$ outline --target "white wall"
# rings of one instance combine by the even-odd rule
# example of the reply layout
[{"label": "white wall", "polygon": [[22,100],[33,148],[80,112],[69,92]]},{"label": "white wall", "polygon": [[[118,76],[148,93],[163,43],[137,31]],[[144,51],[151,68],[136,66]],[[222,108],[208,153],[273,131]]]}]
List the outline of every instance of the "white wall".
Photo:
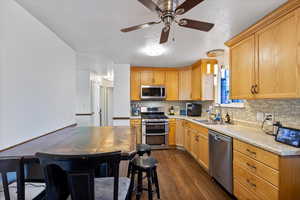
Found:
[{"label": "white wall", "polygon": [[76,77],[76,96],[77,94],[76,103],[76,113],[90,113],[92,112],[91,97],[91,88],[90,71],[84,70],[77,70]]},{"label": "white wall", "polygon": [[16,144],[40,135],[75,123],[75,105],[76,91],[75,87],[76,67],[76,61],[75,52],[46,27],[33,17],[13,0],[0,0],[1,12],[3,23],[0,23],[0,47],[3,48],[0,65],[1,69],[0,105],[1,112],[0,119],[1,124],[0,135],[0,149]]},{"label": "white wall", "polygon": [[[114,66],[114,80],[113,103],[113,117],[129,117],[130,115],[130,65],[128,64],[117,64],[115,65]],[[113,125],[129,125],[129,120],[125,121],[126,120],[120,120],[122,121],[115,120]]]}]

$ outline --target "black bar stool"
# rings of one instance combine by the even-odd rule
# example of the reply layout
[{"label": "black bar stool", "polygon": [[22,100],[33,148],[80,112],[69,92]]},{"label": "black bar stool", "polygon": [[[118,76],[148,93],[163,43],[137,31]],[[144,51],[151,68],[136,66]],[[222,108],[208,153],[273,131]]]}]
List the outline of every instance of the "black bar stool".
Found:
[{"label": "black bar stool", "polygon": [[[136,199],[139,200],[141,197],[143,190],[149,191],[148,192],[148,199],[151,200],[153,199],[153,191],[152,186],[154,181],[155,186],[155,190],[157,194],[158,199],[160,199],[160,192],[158,179],[157,172],[157,165],[158,163],[156,159],[152,157],[143,157],[139,156],[132,160],[131,179],[129,193],[130,198],[133,192],[135,175],[138,174],[138,182],[137,186]],[[148,188],[146,189],[143,188],[143,173],[146,173],[146,175],[148,183]]]},{"label": "black bar stool", "polygon": [[[71,192],[71,200],[105,200],[109,199],[118,200],[124,200],[128,198],[128,192],[130,181],[127,177],[119,177],[119,166],[121,158],[121,152],[112,152],[108,153],[85,155],[56,155],[41,153],[37,153],[36,155],[39,159],[44,171],[46,183],[46,200],[55,200],[66,199]],[[95,178],[95,170],[101,163],[107,163],[110,167],[111,173],[113,177]]]},{"label": "black bar stool", "polygon": [[16,172],[17,184],[17,196],[18,200],[25,200],[25,189],[24,170],[23,159],[19,157],[9,157],[5,158],[0,158],[0,171],[2,178],[4,192],[5,200],[10,200],[9,188],[9,184],[11,183],[8,182],[7,173],[12,172]]},{"label": "black bar stool", "polygon": [[[149,157],[151,154],[151,150],[152,150],[150,145],[144,144],[137,144],[136,147],[137,152],[138,156],[144,156],[142,155],[147,154]],[[130,177],[132,165],[132,162],[130,161],[128,166],[128,170],[127,177]]]}]

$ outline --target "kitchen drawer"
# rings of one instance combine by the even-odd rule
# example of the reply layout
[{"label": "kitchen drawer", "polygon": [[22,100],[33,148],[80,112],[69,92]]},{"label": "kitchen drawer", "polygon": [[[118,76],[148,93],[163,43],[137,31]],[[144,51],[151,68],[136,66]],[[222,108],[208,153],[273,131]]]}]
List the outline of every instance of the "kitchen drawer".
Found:
[{"label": "kitchen drawer", "polygon": [[234,179],[235,179],[240,183],[248,190],[256,194],[260,199],[265,200],[278,200],[279,194],[279,192],[277,188],[271,184],[259,177],[252,174],[239,165],[235,163],[234,164],[234,171],[233,169]]},{"label": "kitchen drawer", "polygon": [[266,180],[271,183],[277,187],[279,186],[279,172],[270,167],[247,156],[237,151],[234,151],[234,162],[238,164],[248,171]]},{"label": "kitchen drawer", "polygon": [[238,200],[261,200],[252,192],[251,192],[245,187],[236,180],[234,180],[234,196],[237,197]]},{"label": "kitchen drawer", "polygon": [[202,126],[192,122],[186,122],[185,125],[185,127],[195,130],[200,133],[200,135],[205,137],[208,138],[208,129]]},{"label": "kitchen drawer", "polygon": [[235,139],[233,145],[234,150],[238,151],[245,154],[246,155],[267,165],[273,168],[278,170],[279,168],[279,156],[264,150],[256,147],[252,145],[245,143]]}]

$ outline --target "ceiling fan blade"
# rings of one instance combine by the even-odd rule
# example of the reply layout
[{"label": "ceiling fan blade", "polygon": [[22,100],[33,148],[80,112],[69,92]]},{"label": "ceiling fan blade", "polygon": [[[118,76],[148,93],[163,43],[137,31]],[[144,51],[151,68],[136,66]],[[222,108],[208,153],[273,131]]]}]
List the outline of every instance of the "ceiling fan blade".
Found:
[{"label": "ceiling fan blade", "polygon": [[181,19],[178,24],[183,27],[194,29],[207,32],[211,30],[214,26],[214,24],[205,22],[199,21],[188,19]]},{"label": "ceiling fan blade", "polygon": [[170,27],[168,26],[167,26],[163,28],[161,33],[160,44],[166,43],[168,40],[170,31]]},{"label": "ceiling fan blade", "polygon": [[145,7],[154,12],[158,12],[156,11],[162,12],[160,8],[159,8],[157,4],[156,4],[151,0],[137,0],[141,3],[145,6]]},{"label": "ceiling fan blade", "polygon": [[205,0],[187,0],[184,2],[176,8],[176,11],[175,11],[177,15],[181,15],[187,12],[199,4],[203,1]]},{"label": "ceiling fan blade", "polygon": [[141,29],[147,28],[153,25],[161,23],[159,22],[148,22],[150,23],[145,23],[143,24],[130,27],[122,29],[120,30],[123,32],[129,32]]}]

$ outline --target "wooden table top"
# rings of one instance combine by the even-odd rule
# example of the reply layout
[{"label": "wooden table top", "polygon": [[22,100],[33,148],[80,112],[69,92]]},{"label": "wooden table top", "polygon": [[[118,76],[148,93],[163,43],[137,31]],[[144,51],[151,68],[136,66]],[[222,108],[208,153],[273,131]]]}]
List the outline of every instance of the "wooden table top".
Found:
[{"label": "wooden table top", "polygon": [[0,157],[22,156],[26,159],[30,159],[35,158],[35,154],[39,152],[55,154],[63,154],[67,155],[80,154],[90,154],[110,152],[117,151],[121,151],[122,159],[127,159],[131,157],[136,151],[136,132],[134,128],[127,127],[123,126],[124,127],[72,127],[61,130],[41,137],[30,141],[0,152]]}]

